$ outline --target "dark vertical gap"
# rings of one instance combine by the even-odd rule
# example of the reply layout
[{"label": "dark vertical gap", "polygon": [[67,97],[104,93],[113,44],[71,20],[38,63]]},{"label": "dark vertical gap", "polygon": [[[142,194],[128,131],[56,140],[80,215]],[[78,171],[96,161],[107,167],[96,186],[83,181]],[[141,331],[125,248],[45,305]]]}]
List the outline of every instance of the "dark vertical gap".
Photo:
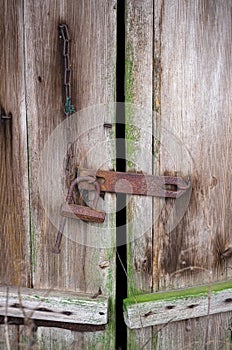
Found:
[{"label": "dark vertical gap", "polygon": [[[156,116],[155,107],[154,103],[155,99],[155,74],[154,63],[152,66],[152,155],[154,155],[155,153],[155,149],[154,151],[156,140],[155,138],[156,134],[156,120],[155,122]],[[153,38],[152,49],[152,56],[153,60],[152,61],[154,62],[156,56],[155,55],[155,34],[156,36],[155,29],[155,0],[153,0],[153,22],[152,20],[153,33],[152,40]],[[152,226],[152,262],[154,258],[154,234],[155,236],[154,223]],[[151,273],[152,273],[151,293],[155,292],[154,291],[154,278],[153,280],[154,272],[154,267],[152,263]],[[154,157],[152,156],[152,172],[154,176],[156,172],[155,166],[156,166],[154,162]],[[155,213],[154,212],[154,200],[152,200],[152,221],[153,223]]]},{"label": "dark vertical gap", "polygon": [[[117,226],[116,235],[117,252],[116,261],[116,349],[123,350],[127,348],[127,329],[123,317],[123,300],[127,295],[127,277],[125,272],[127,268],[126,233],[126,194],[117,194],[117,203],[116,226]],[[125,129],[125,104],[124,106],[125,98],[125,0],[117,0],[117,54],[116,77],[116,99],[117,103],[116,116],[116,167],[117,171],[126,172]]]}]

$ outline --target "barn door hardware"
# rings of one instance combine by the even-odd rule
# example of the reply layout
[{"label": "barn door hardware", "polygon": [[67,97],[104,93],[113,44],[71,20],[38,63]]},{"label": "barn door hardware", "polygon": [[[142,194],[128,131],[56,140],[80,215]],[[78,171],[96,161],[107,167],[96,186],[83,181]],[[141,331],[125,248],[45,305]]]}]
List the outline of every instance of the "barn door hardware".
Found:
[{"label": "barn door hardware", "polygon": [[[63,206],[61,212],[61,219],[56,241],[55,245],[53,248],[53,253],[58,254],[60,253],[60,247],[62,239],[64,229],[67,217],[76,219],[80,219],[84,221],[99,223],[103,223],[105,219],[105,212],[96,210],[98,199],[100,195],[100,185],[94,176],[90,175],[90,176],[77,177],[71,184],[67,195],[66,202]],[[75,204],[72,204],[73,197],[73,193],[76,185],[82,182],[86,182],[90,185],[95,187],[96,195],[95,193],[95,198],[93,202],[93,209],[89,207]]]},{"label": "barn door hardware", "polygon": [[7,120],[12,119],[12,113],[10,113],[6,114],[5,110],[1,107],[0,108],[0,119],[3,120]]},{"label": "barn door hardware", "polygon": [[[137,173],[119,172],[103,170],[98,170],[84,169],[79,171],[80,176],[95,176],[100,183],[100,191],[102,192],[121,193],[137,195],[151,196],[165,198],[178,198],[191,188],[191,184],[185,182],[182,178],[178,177],[170,176],[162,176],[146,175]],[[90,188],[84,184],[80,184],[80,188],[86,189]]]},{"label": "barn door hardware", "polygon": [[[102,170],[83,169],[79,171],[79,176],[72,182],[67,195],[66,202],[62,208],[61,213],[61,221],[55,245],[53,248],[53,253],[59,254],[64,229],[67,217],[72,218],[77,218],[85,221],[99,223],[103,223],[105,218],[105,212],[96,210],[97,202],[101,192],[120,193],[139,195],[152,196],[164,198],[178,198],[191,188],[191,183],[187,184],[181,177],[145,175],[136,173],[127,173]],[[79,189],[92,190],[93,184],[95,187],[96,193],[93,205],[94,209],[87,207],[74,204],[71,203],[74,189],[77,184]]]}]

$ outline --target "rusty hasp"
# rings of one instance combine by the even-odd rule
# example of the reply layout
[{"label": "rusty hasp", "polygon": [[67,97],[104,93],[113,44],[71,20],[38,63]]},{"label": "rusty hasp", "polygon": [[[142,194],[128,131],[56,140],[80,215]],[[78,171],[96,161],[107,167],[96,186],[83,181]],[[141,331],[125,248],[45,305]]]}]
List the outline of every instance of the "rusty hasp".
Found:
[{"label": "rusty hasp", "polygon": [[[146,175],[138,173],[119,172],[102,170],[79,169],[80,176],[96,176],[96,177],[100,183],[100,188],[101,192],[121,193],[138,195],[151,196],[166,198],[178,198],[191,188],[191,184],[185,182],[182,178],[178,177],[170,176],[162,176]],[[80,188],[85,189],[89,188],[86,183],[80,186]]]},{"label": "rusty hasp", "polygon": [[[94,176],[90,175],[90,176],[77,177],[71,184],[66,198],[66,202],[63,206],[61,212],[61,217],[58,234],[57,235],[56,242],[53,248],[53,253],[58,254],[60,253],[60,248],[63,234],[66,222],[66,218],[78,219],[89,222],[99,223],[103,223],[105,219],[105,212],[96,210],[97,203],[100,195],[100,185]],[[85,206],[78,205],[71,203],[73,198],[73,194],[75,186],[80,184],[82,182],[86,182],[92,186],[94,185],[96,193],[93,203],[93,208]]]}]

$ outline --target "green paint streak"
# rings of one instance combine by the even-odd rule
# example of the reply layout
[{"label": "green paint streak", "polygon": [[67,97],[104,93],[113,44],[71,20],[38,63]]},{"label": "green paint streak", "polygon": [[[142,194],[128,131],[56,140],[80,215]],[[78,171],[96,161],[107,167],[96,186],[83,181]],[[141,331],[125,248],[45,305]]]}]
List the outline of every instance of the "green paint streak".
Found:
[{"label": "green paint streak", "polygon": [[137,294],[136,299],[132,296],[124,300],[124,307],[125,309],[129,306],[134,304],[146,302],[168,300],[174,300],[178,299],[194,297],[199,296],[207,296],[210,287],[212,293],[220,292],[221,291],[232,288],[232,280],[231,280],[224,282],[219,282],[211,285],[206,285],[193,287],[185,289],[178,290],[172,291],[167,291],[149,294],[138,295]]}]

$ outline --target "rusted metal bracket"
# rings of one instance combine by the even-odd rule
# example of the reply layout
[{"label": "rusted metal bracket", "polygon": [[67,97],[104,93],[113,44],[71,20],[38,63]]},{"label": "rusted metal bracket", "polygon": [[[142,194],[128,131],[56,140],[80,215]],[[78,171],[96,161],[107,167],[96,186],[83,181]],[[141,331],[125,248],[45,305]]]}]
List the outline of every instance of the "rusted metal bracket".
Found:
[{"label": "rusted metal bracket", "polygon": [[[150,196],[165,198],[178,198],[191,188],[191,183],[186,183],[181,177],[148,175],[137,173],[119,172],[103,170],[81,169],[79,172],[80,177],[87,176],[93,176],[97,179],[100,184],[100,192],[121,193],[137,195]],[[89,183],[84,182],[79,184],[79,189],[90,189]]]}]

